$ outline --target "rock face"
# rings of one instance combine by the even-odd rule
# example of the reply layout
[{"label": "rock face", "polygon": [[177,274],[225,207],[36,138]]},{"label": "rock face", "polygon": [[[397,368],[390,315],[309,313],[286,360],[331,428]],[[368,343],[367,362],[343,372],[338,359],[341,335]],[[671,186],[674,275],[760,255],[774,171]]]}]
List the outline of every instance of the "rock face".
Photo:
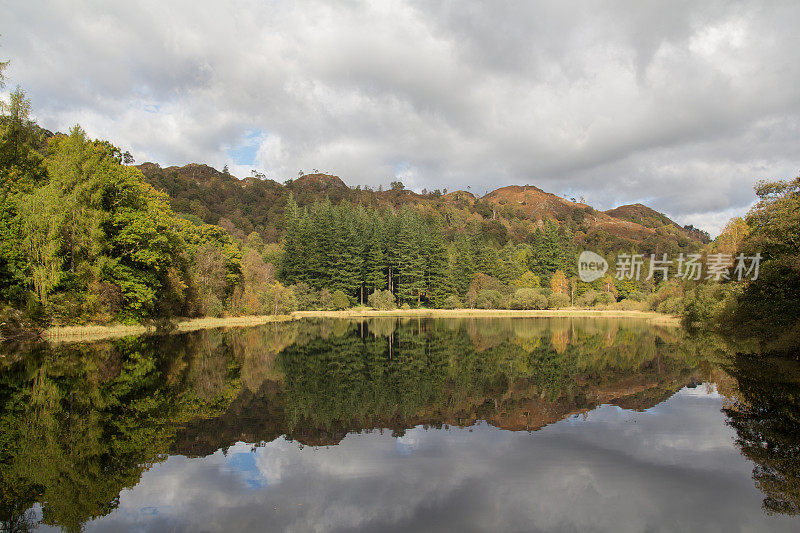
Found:
[{"label": "rock face", "polygon": [[292,181],[291,188],[302,188],[310,190],[315,190],[321,192],[332,189],[347,190],[349,187],[337,176],[319,173],[313,174],[306,174]]}]

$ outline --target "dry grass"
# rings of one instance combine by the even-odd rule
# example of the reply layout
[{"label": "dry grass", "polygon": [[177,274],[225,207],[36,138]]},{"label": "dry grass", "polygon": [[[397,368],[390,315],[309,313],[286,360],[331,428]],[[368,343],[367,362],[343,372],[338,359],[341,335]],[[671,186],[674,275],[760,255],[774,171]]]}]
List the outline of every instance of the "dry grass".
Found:
[{"label": "dry grass", "polygon": [[[601,310],[579,309],[543,310],[496,310],[462,309],[446,310],[440,309],[378,310],[367,308],[354,308],[341,311],[298,311],[288,315],[243,316],[219,318],[208,317],[182,320],[174,323],[174,332],[184,332],[216,328],[256,326],[269,323],[290,321],[303,318],[346,318],[379,317],[474,318],[510,317],[526,318],[561,317],[586,317],[643,319],[655,324],[673,326],[679,325],[680,320],[676,317],[655,312],[628,310]],[[84,325],[82,326],[62,326],[49,328],[43,332],[43,339],[57,343],[94,341],[153,333],[157,330],[155,325]]]},{"label": "dry grass", "polygon": [[[73,342],[83,342],[118,338],[153,333],[157,330],[155,325],[117,325],[108,325],[57,326],[46,329],[42,335],[44,339],[54,343]],[[243,327],[254,326],[268,323],[290,321],[296,318],[288,315],[266,315],[262,316],[245,316],[218,318],[210,317],[183,320],[173,323],[175,332],[185,332],[206,329],[229,327]]]},{"label": "dry grass", "polygon": [[645,319],[661,324],[671,324],[678,325],[680,321],[677,317],[655,312],[631,310],[579,309],[543,310],[502,310],[456,309],[451,310],[437,309],[379,310],[364,308],[358,308],[341,311],[298,311],[293,313],[294,317],[305,318],[319,317],[326,318],[382,317],[427,317],[440,318],[491,317],[514,317],[525,318],[548,317],[588,317]]}]

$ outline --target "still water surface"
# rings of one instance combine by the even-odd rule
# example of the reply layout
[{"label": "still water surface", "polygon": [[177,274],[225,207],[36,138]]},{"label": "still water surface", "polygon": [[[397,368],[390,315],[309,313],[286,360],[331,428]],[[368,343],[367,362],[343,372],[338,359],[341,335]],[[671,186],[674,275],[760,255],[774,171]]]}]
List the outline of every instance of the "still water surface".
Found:
[{"label": "still water surface", "polygon": [[754,361],[714,337],[689,337],[679,330],[628,319],[375,319],[363,321],[313,320],[226,331],[221,330],[55,347],[33,346],[6,352],[0,363],[0,519],[5,530],[168,531],[798,531],[800,503],[800,370],[796,363],[770,358]]}]

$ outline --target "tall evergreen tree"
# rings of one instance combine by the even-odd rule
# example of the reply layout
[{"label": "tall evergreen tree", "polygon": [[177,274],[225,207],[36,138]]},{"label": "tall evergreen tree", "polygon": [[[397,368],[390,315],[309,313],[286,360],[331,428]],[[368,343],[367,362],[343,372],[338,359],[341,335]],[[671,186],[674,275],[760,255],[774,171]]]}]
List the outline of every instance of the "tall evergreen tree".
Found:
[{"label": "tall evergreen tree", "polygon": [[396,294],[400,301],[408,303],[415,301],[420,301],[424,288],[425,261],[420,248],[420,238],[422,231],[421,222],[418,216],[409,208],[405,208],[400,213],[400,228],[397,239],[397,252],[398,282]]}]

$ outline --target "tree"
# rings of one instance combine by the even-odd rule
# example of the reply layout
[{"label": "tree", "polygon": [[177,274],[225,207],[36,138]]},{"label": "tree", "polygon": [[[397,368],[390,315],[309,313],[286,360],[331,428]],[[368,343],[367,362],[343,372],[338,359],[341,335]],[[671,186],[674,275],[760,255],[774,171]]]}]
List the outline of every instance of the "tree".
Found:
[{"label": "tree", "polygon": [[521,288],[516,290],[510,303],[510,307],[513,309],[545,309],[548,305],[548,299],[540,290],[532,288]]},{"label": "tree", "polygon": [[383,220],[376,211],[371,218],[371,234],[368,240],[367,255],[365,266],[365,283],[368,290],[373,291],[382,290],[387,287],[387,279],[388,267],[387,256],[385,252],[386,242],[386,235]]},{"label": "tree", "polygon": [[22,237],[22,246],[30,271],[29,275],[40,304],[47,306],[48,296],[63,278],[62,260],[59,254],[61,246],[61,227],[63,216],[59,209],[58,193],[50,187],[45,187],[26,197],[19,205],[20,233]]},{"label": "tree", "polygon": [[540,278],[528,270],[522,274],[519,278],[516,279],[511,283],[515,286],[519,288],[536,288],[540,287]]},{"label": "tree", "polygon": [[394,295],[390,292],[386,290],[380,290],[378,289],[369,295],[368,302],[372,308],[382,310],[388,310],[395,309],[396,305]]},{"label": "tree", "polygon": [[420,249],[421,222],[416,214],[407,208],[401,211],[400,217],[400,229],[397,240],[398,264],[398,284],[396,292],[399,301],[407,303],[420,300],[424,287],[425,262]]},{"label": "tree", "polygon": [[759,200],[748,213],[745,219],[749,228],[749,234],[740,247],[751,259],[757,254],[762,258],[758,279],[746,280],[745,288],[735,297],[734,305],[728,306],[717,319],[725,330],[740,337],[753,336],[760,340],[766,349],[789,353],[795,352],[800,345],[800,272],[800,189],[800,177],[790,180],[759,183],[755,189]]},{"label": "tree", "polygon": [[551,289],[553,293],[567,294],[568,290],[568,282],[565,275],[563,271],[557,270],[553,275],[551,279],[550,284]]},{"label": "tree", "polygon": [[742,217],[733,217],[726,225],[720,234],[715,240],[713,246],[714,250],[718,253],[733,254],[739,251],[742,244],[750,232],[748,225]]}]

